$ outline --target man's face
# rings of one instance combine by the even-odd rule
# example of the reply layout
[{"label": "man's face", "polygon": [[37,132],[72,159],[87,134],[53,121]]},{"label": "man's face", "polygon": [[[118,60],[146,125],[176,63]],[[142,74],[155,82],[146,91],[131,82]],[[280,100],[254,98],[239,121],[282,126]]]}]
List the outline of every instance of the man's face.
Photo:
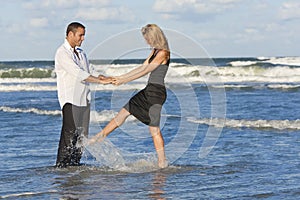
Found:
[{"label": "man's face", "polygon": [[77,29],[75,33],[74,33],[71,31],[68,36],[68,40],[71,46],[72,47],[79,46],[77,47],[81,46],[82,43],[84,39],[85,33],[85,29],[84,29],[80,27],[78,28]]}]

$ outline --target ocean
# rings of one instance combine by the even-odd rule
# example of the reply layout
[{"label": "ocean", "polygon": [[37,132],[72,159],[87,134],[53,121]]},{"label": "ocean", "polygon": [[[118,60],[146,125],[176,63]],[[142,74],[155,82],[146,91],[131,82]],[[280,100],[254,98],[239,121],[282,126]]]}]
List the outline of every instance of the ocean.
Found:
[{"label": "ocean", "polygon": [[[300,199],[300,57],[258,57],[251,58],[172,59],[166,79],[167,100],[162,110],[161,127],[166,146],[166,155],[170,165],[164,169],[157,169],[156,164],[156,155],[148,128],[132,117],[128,118],[125,124],[111,134],[101,143],[87,146],[83,156],[81,166],[58,169],[54,167],[61,128],[61,113],[57,98],[54,61],[12,61],[0,62],[0,118],[1,122],[0,153],[0,198],[7,199],[227,199]],[[148,78],[145,77],[121,86],[105,85],[91,85],[93,96],[90,130],[90,136],[94,135],[102,129],[135,92],[144,87]],[[140,65],[141,59],[124,59],[120,60],[92,60],[91,63],[97,71],[109,76],[120,75]]]}]

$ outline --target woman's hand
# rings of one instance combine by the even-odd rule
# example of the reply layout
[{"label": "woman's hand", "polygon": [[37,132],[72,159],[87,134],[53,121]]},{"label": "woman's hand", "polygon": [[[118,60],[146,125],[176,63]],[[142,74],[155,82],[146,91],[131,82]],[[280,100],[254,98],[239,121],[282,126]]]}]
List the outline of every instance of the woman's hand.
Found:
[{"label": "woman's hand", "polygon": [[120,85],[126,83],[124,78],[123,78],[119,76],[117,77],[113,77],[112,80],[112,84],[116,85]]}]

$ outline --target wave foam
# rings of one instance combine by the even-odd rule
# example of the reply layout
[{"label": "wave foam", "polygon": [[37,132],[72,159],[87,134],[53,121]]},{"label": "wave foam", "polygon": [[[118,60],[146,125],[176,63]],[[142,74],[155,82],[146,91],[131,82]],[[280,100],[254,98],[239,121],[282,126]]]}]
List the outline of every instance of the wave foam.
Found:
[{"label": "wave foam", "polygon": [[187,120],[194,123],[203,124],[204,124],[217,127],[223,127],[223,124],[225,127],[234,128],[244,128],[265,129],[286,130],[300,130],[300,120],[247,120],[243,119],[239,120],[233,119],[226,119],[224,124],[224,119],[210,119],[206,118],[200,119],[193,119],[191,118]]},{"label": "wave foam", "polygon": [[56,83],[56,79],[54,78],[0,78],[0,84],[6,84],[17,83],[21,84],[36,83]]},{"label": "wave foam", "polygon": [[[15,113],[32,113],[40,115],[45,115],[60,116],[61,114],[61,110],[43,110],[35,108],[29,108],[25,109],[21,108],[16,108],[5,106],[1,106],[0,109],[0,111],[4,112]],[[90,121],[92,122],[90,123],[100,122],[104,122],[109,121],[114,118],[117,113],[118,112],[116,112],[112,110],[103,110],[99,112],[92,110],[90,115],[91,115]],[[128,121],[134,121],[137,119],[132,116],[129,116],[127,120]]]},{"label": "wave foam", "polygon": [[[165,80],[167,84],[216,84],[222,84],[241,83],[245,84],[260,83],[296,84],[300,82],[300,57],[276,57],[272,58],[266,58],[236,59],[228,63],[224,62],[222,66],[205,66],[205,63],[196,65],[193,65],[181,63],[171,63]],[[17,71],[15,76],[11,76],[6,78],[0,77],[0,91],[55,91],[56,87],[54,75],[49,76],[39,75],[33,75],[29,78],[25,78],[26,76],[20,75],[23,69],[6,69],[0,70],[0,74],[7,73],[14,74],[13,70]],[[93,65],[96,70],[100,73],[109,76],[117,76],[126,73],[140,65],[134,64],[106,64],[104,65]],[[122,90],[141,89],[146,86],[147,76],[146,76],[127,84],[119,86],[110,85],[92,84],[92,89],[101,91]],[[37,72],[42,74],[53,73],[53,69],[47,69],[37,68]],[[23,73],[28,74],[35,69],[29,68]]]},{"label": "wave foam", "polygon": [[274,84],[269,84],[260,83],[256,84],[234,84],[214,85],[210,85],[210,87],[215,88],[233,89],[241,90],[254,89],[256,90],[261,89],[274,89],[286,91],[287,90],[295,90],[300,88],[300,85],[298,84],[284,84],[286,83],[280,84],[282,83]]},{"label": "wave foam", "polygon": [[[92,123],[101,122],[105,122],[109,121],[114,118],[117,114],[118,113],[112,110],[103,110],[99,112],[95,111],[91,111],[91,116],[90,120]],[[137,119],[131,115],[125,120],[128,121],[134,121]]]},{"label": "wave foam", "polygon": [[0,78],[47,78],[56,76],[54,74],[54,73],[53,69],[34,68],[23,68],[19,69],[10,69],[0,70]]},{"label": "wave foam", "polygon": [[26,91],[56,91],[57,89],[57,87],[55,86],[49,86],[34,84],[22,84],[6,85],[0,84],[0,91],[3,92],[9,92]]},{"label": "wave foam", "polygon": [[268,62],[276,65],[280,64],[278,65],[285,65],[289,66],[291,65],[296,66],[300,66],[300,57],[272,57],[268,59],[263,61],[264,62]]},{"label": "wave foam", "polygon": [[231,66],[246,66],[253,65],[257,63],[256,61],[233,61],[229,63]]},{"label": "wave foam", "polygon": [[28,109],[14,108],[5,106],[1,106],[0,109],[0,111],[14,113],[32,113],[40,115],[61,115],[61,111],[59,110],[42,110],[35,108],[26,108]]},{"label": "wave foam", "polygon": [[24,197],[35,196],[45,194],[52,193],[56,193],[59,191],[55,190],[50,190],[46,191],[32,192],[27,192],[19,193],[9,194],[1,196],[0,197],[1,198],[11,198]]},{"label": "wave foam", "polygon": [[248,60],[234,61],[228,63],[232,66],[248,66],[252,65],[269,64],[275,65],[292,66],[300,66],[300,57],[257,57],[257,60],[255,61],[246,61]]}]

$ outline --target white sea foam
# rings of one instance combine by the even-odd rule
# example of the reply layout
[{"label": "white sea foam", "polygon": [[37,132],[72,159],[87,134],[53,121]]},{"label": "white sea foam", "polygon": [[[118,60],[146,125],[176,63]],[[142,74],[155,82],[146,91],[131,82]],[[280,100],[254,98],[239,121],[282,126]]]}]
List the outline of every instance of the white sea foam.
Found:
[{"label": "white sea foam", "polygon": [[224,124],[224,119],[210,119],[208,118],[198,119],[191,118],[187,120],[194,123],[203,124],[219,127],[223,125],[223,123],[225,127],[234,128],[245,128],[264,129],[268,129],[285,130],[289,129],[294,130],[299,130],[300,128],[300,120],[256,120],[238,119],[240,120],[234,119],[226,119]]},{"label": "white sea foam", "polygon": [[95,111],[91,111],[91,116],[90,121],[93,122],[103,122],[108,121],[114,118],[117,113],[112,110],[104,110],[100,112]]},{"label": "white sea foam", "polygon": [[50,193],[56,193],[59,191],[55,190],[50,190],[46,191],[42,191],[34,192],[29,192],[17,193],[9,194],[1,196],[0,197],[1,198],[5,199],[6,198],[14,198],[30,196],[40,195]]},{"label": "white sea foam", "polygon": [[300,88],[300,84],[287,84],[283,83],[273,84],[258,83],[256,84],[225,84],[215,85],[211,85],[211,87],[216,88],[233,89],[241,90],[246,89],[272,89],[285,90],[289,90],[298,89]]},{"label": "white sea foam", "polygon": [[231,66],[246,66],[253,65],[257,63],[256,61],[233,61],[229,63]]},{"label": "white sea foam", "polygon": [[55,86],[49,86],[34,84],[20,84],[6,85],[0,84],[0,91],[3,92],[9,92],[26,91],[56,91],[57,89],[57,87]]},{"label": "white sea foam", "polygon": [[[224,84],[228,85],[234,83],[250,84],[255,83],[286,84],[298,84],[300,81],[300,57],[285,57],[281,58],[276,57],[272,58],[262,58],[255,60],[238,60],[228,63],[224,66],[187,65],[182,63],[171,63],[165,80],[167,85],[200,83],[201,84],[218,84],[216,85]],[[0,78],[0,91],[4,92],[17,91],[56,91],[56,79],[52,77],[48,78]],[[146,76],[131,82],[120,86],[96,84],[91,84],[92,90],[99,91],[126,90],[132,90],[144,88],[147,82],[147,76]],[[94,68],[99,72],[108,76],[117,76],[125,73],[139,66],[138,64],[107,64],[105,65],[94,65]],[[271,66],[266,63],[272,64]]]},{"label": "white sea foam", "polygon": [[271,84],[267,85],[268,88],[275,89],[281,89],[285,90],[284,89],[288,90],[291,89],[295,89],[300,88],[300,85],[298,84],[293,85],[289,84]]},{"label": "white sea foam", "polygon": [[[61,114],[61,110],[43,110],[35,108],[18,108],[6,106],[1,106],[0,109],[0,111],[4,112],[13,113],[32,113],[40,115],[49,115],[56,116],[54,115],[60,116]],[[117,113],[116,111],[110,110],[106,110],[98,111],[92,110],[90,116],[90,122],[92,123],[105,122],[109,121],[114,118]],[[129,116],[126,121],[136,121],[136,118],[132,116]]]},{"label": "white sea foam", "polygon": [[4,83],[8,84],[13,83],[25,84],[32,83],[55,83],[56,81],[56,79],[54,78],[0,78],[0,84],[4,84]]},{"label": "white sea foam", "polygon": [[[91,111],[91,116],[90,121],[93,123],[100,122],[104,122],[109,121],[115,117],[117,113],[118,112],[116,112],[112,110],[103,110],[101,111]],[[128,121],[133,121],[137,119],[135,118],[131,115],[125,120]]]},{"label": "white sea foam", "polygon": [[47,69],[41,68],[36,68],[32,67],[30,68],[20,68],[14,69],[16,68],[4,69],[0,69],[0,77],[5,78],[14,78],[12,77],[21,78],[44,78],[53,77],[54,75],[53,71],[51,68]]},{"label": "white sea foam", "polygon": [[278,65],[277,64],[290,66],[291,65],[296,66],[300,66],[300,57],[272,57],[270,58],[265,60],[262,62],[267,62]]},{"label": "white sea foam", "polygon": [[300,66],[300,57],[257,57],[257,60],[259,61],[233,61],[228,64],[231,64],[233,66],[246,66],[253,65],[261,63],[269,63],[274,65],[278,65],[295,66]]},{"label": "white sea foam", "polygon": [[139,80],[138,81],[134,81],[130,83],[118,86],[117,86],[110,84],[105,85],[99,84],[91,84],[90,86],[91,90],[96,91],[106,91],[123,90],[132,90],[141,89],[145,87],[147,82]]},{"label": "white sea foam", "polygon": [[27,109],[21,108],[16,108],[5,106],[1,106],[0,109],[0,111],[14,113],[34,113],[40,115],[61,115],[61,111],[59,110],[42,110],[35,108],[25,108]]}]

